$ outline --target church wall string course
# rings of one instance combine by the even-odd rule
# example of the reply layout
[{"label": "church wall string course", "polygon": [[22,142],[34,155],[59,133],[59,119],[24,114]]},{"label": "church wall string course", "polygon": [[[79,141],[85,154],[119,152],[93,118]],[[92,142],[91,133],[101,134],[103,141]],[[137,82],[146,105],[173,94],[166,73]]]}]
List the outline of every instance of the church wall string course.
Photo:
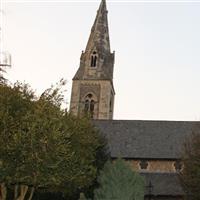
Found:
[{"label": "church wall string course", "polygon": [[89,38],[85,51],[81,52],[80,65],[73,79],[70,106],[70,111],[75,115],[80,115],[84,113],[89,113],[94,120],[95,125],[106,138],[108,141],[108,145],[111,156],[114,159],[121,157],[131,164],[133,169],[139,172],[145,179],[146,188],[145,195],[145,199],[172,200],[182,200],[184,193],[181,187],[177,174],[183,167],[181,161],[182,149],[185,138],[189,136],[198,122],[176,121],[159,121],[137,120],[113,120],[114,102],[115,92],[113,84],[113,78],[114,60],[115,54],[110,52],[109,28],[108,27],[106,1],[102,0],[97,13]]}]

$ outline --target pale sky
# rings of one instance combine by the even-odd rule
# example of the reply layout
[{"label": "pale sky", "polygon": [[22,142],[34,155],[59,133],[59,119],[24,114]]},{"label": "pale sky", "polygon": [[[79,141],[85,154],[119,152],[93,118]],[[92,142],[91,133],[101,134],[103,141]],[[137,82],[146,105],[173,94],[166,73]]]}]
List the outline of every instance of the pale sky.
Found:
[{"label": "pale sky", "polygon": [[[165,120],[200,120],[200,1],[143,1],[120,1],[122,0],[111,1],[107,0],[110,38],[112,51],[115,51],[114,85],[116,92],[114,114],[114,119]],[[40,93],[52,84],[57,82],[61,77],[68,81],[66,99],[70,103],[71,87],[71,80],[73,76],[78,68],[81,51],[85,49],[89,35],[100,1],[69,1],[65,0],[61,1],[32,1],[28,0],[2,1],[1,8],[3,11],[3,18],[1,26],[3,31],[3,47],[12,54],[12,68],[8,70],[8,78],[13,82],[17,80],[24,81],[28,83]]]}]

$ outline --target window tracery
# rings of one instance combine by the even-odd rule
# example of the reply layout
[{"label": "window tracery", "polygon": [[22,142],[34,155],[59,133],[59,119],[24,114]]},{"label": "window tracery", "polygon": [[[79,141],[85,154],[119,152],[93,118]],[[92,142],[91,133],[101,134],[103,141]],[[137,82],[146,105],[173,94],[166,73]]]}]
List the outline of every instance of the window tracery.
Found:
[{"label": "window tracery", "polygon": [[92,118],[93,118],[95,105],[95,102],[92,94],[88,94],[85,98],[84,105],[84,109],[85,113],[89,113],[91,117]]}]

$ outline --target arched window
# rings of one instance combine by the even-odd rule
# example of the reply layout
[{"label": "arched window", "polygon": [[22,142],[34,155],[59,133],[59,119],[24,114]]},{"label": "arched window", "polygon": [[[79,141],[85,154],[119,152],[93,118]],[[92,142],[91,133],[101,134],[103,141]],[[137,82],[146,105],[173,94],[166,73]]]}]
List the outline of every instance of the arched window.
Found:
[{"label": "arched window", "polygon": [[90,112],[93,112],[94,110],[94,104],[95,104],[94,100],[91,100],[90,105]]},{"label": "arched window", "polygon": [[97,56],[95,51],[94,51],[91,56],[91,62],[90,66],[92,67],[96,67],[97,63]]},{"label": "arched window", "polygon": [[87,112],[88,112],[89,108],[89,100],[87,100],[89,99],[85,100],[84,111]]},{"label": "arched window", "polygon": [[89,113],[91,117],[92,119],[93,117],[95,105],[95,100],[94,102],[93,95],[91,94],[89,94],[85,97],[84,108],[85,113]]}]

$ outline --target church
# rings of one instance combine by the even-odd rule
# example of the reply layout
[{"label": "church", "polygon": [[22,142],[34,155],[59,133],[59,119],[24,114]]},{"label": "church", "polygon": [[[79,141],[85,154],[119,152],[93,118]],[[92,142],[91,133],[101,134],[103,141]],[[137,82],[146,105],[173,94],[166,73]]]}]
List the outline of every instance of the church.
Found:
[{"label": "church", "polygon": [[126,160],[134,170],[139,172],[145,178],[145,199],[166,200],[182,200],[184,193],[178,178],[178,172],[182,169],[181,156],[184,141],[186,137],[190,135],[195,125],[195,122],[179,121],[159,121],[137,120],[113,120],[113,116],[115,92],[113,81],[113,72],[115,57],[115,53],[111,52],[110,45],[107,15],[106,1],[102,0],[93,25],[85,51],[82,51],[80,59],[80,65],[73,79],[70,106],[70,111],[75,115],[79,115],[84,112],[89,113],[94,120],[95,126],[100,129],[101,133],[107,137],[109,149],[112,159],[120,157]]}]

